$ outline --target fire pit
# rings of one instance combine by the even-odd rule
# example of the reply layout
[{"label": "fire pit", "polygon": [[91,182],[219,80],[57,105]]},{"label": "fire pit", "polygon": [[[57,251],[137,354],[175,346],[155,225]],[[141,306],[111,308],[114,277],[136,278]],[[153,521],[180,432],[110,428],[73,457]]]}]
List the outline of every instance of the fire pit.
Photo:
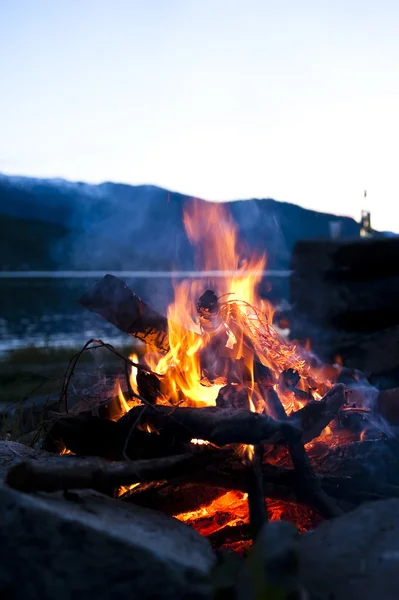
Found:
[{"label": "fire pit", "polygon": [[[274,307],[256,293],[266,265],[265,256],[248,256],[240,245],[235,224],[221,206],[198,207],[194,202],[184,218],[187,234],[197,250],[201,268],[209,273],[208,281],[186,280],[175,284],[175,298],[165,318],[136,296],[122,280],[108,274],[83,296],[80,303],[143,343],[142,359],[124,357],[102,340],[90,340],[69,365],[61,394],[59,414],[54,416],[44,440],[44,449],[56,453],[97,459],[85,459],[62,456],[48,463],[22,462],[9,471],[8,485],[24,491],[47,491],[92,488],[143,506],[159,509],[186,523],[208,538],[214,547],[244,551],[256,537],[267,520],[291,520],[304,531],[367,500],[397,496],[399,482],[367,478],[367,456],[375,452],[398,457],[396,442],[386,439],[389,428],[383,416],[392,415],[397,396],[382,397],[355,371],[349,371],[339,364],[324,365],[307,349],[288,341],[273,324]],[[89,410],[69,410],[67,390],[81,354],[100,345],[119,355],[126,369],[113,395]]]}]

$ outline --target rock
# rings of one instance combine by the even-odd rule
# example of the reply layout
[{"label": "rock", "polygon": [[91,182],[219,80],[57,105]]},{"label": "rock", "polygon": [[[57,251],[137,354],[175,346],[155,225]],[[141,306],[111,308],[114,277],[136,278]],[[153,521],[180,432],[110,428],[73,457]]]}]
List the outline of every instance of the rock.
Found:
[{"label": "rock", "polygon": [[275,521],[265,525],[259,534],[249,554],[248,561],[250,572],[257,573],[257,577],[252,577],[252,586],[255,592],[254,598],[267,597],[267,590],[273,598],[273,591],[278,589],[283,598],[294,598],[298,600],[305,600],[307,595],[299,578],[299,568],[298,551],[296,545],[298,534],[297,528],[293,524],[282,521]]},{"label": "rock", "polygon": [[385,600],[397,600],[399,593],[399,499],[391,499],[365,504],[353,511],[331,521],[325,522],[315,530],[301,535],[298,544],[301,580],[307,589],[321,600],[351,600],[358,598],[365,600],[374,600],[379,597]]},{"label": "rock", "polygon": [[124,600],[168,598],[201,600],[209,595],[209,573],[216,559],[207,540],[184,524],[158,512],[127,504],[94,492],[26,495],[0,484],[0,598],[11,598],[15,600],[81,600],[91,598],[98,600]]}]

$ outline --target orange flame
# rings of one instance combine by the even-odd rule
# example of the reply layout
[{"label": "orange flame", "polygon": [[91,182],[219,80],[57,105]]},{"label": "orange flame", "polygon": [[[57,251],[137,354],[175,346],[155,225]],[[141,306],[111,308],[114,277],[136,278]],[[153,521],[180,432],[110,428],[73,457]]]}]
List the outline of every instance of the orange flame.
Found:
[{"label": "orange flame", "polygon": [[[306,402],[299,399],[309,393],[313,397],[322,396],[331,385],[331,379],[319,369],[310,365],[297,347],[280,336],[273,326],[274,307],[259,296],[258,289],[266,264],[266,256],[249,255],[247,250],[238,240],[237,226],[222,204],[211,204],[196,200],[184,213],[184,224],[190,241],[195,245],[199,267],[210,275],[206,279],[183,281],[175,284],[175,299],[168,309],[169,344],[171,348],[165,357],[148,353],[146,360],[149,367],[164,376],[162,382],[162,393],[172,403],[193,406],[207,406],[215,405],[218,392],[227,382],[242,383],[246,385],[252,410],[262,411],[267,408],[254,376],[254,357],[271,371],[276,390],[287,412],[300,408]],[[197,302],[207,288],[213,290],[218,298],[218,311],[206,315],[196,314]],[[289,369],[299,372],[300,380],[297,385],[298,392],[279,383],[281,373]],[[216,270],[219,276],[212,276]]]},{"label": "orange flame", "polygon": [[[115,386],[115,394],[119,400],[121,413],[118,418],[124,414],[128,412],[135,406],[139,405],[142,402],[137,398],[130,398],[127,401],[122,390],[120,381],[118,380]],[[137,367],[132,366],[130,371],[129,378],[130,385],[134,393],[138,395],[137,376]],[[138,355],[134,353],[128,357],[131,361],[137,363],[138,361]]]}]

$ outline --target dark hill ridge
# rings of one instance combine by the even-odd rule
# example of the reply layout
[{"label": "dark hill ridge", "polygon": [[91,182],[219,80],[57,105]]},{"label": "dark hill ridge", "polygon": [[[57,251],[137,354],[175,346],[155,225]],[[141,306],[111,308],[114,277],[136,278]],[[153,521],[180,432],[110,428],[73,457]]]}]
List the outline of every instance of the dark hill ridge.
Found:
[{"label": "dark hill ridge", "polygon": [[[4,233],[2,243],[6,252],[1,254],[0,269],[76,269],[109,270],[190,269],[194,267],[193,253],[184,230],[182,215],[185,206],[191,197],[153,186],[133,186],[108,182],[97,185],[70,182],[57,179],[38,179],[0,175],[0,224]],[[300,239],[329,238],[329,224],[332,220],[341,222],[343,237],[359,236],[359,224],[353,219],[307,210],[295,205],[270,199],[252,199],[226,203],[239,227],[241,235],[251,249],[268,252],[268,268],[287,268],[292,247]]]}]

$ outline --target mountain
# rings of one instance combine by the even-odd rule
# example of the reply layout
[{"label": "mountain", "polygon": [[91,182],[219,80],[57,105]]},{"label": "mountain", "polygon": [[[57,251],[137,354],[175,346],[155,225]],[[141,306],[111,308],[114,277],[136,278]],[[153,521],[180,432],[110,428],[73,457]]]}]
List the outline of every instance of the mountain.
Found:
[{"label": "mountain", "polygon": [[[183,211],[191,197],[153,186],[133,186],[108,182],[97,185],[70,182],[58,179],[39,179],[0,175],[0,224],[2,231],[0,246],[0,270],[52,269],[132,270],[193,269],[194,254],[183,227]],[[359,224],[353,219],[308,210],[295,205],[270,199],[252,199],[226,203],[239,227],[240,235],[252,249],[268,252],[268,268],[287,269],[292,248],[299,239],[330,238],[330,221],[341,222],[341,234],[345,237],[359,236]]]}]

